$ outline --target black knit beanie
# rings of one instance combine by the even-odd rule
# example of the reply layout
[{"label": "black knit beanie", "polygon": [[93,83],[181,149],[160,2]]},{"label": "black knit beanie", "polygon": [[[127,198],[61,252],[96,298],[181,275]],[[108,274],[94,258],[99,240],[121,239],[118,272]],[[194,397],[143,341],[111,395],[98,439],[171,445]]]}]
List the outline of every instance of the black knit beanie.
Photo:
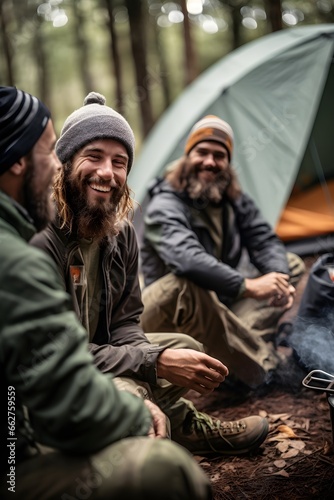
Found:
[{"label": "black knit beanie", "polygon": [[122,143],[125,147],[129,156],[128,171],[130,170],[133,162],[135,145],[135,140],[133,132],[129,124],[124,117],[113,109],[105,105],[106,101],[104,96],[95,92],[90,92],[85,99],[82,107],[74,111],[65,121],[56,145],[56,152],[60,160],[63,164],[72,159],[75,154],[85,145],[95,140],[102,139],[113,139]]},{"label": "black knit beanie", "polygon": [[42,102],[37,98],[25,92],[14,87],[10,87],[0,86],[0,175],[6,171],[17,161],[24,156],[29,153],[44,131],[50,117],[50,112]]}]

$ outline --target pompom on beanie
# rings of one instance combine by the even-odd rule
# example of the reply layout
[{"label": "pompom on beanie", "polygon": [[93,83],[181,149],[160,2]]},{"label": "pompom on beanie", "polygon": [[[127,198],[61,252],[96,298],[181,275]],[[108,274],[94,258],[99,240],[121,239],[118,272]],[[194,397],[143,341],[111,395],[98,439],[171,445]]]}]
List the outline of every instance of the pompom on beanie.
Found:
[{"label": "pompom on beanie", "polygon": [[44,104],[36,97],[14,87],[0,86],[0,175],[5,172],[21,158],[30,152],[44,131],[50,118],[50,112]]},{"label": "pompom on beanie", "polygon": [[228,123],[216,116],[212,115],[207,115],[196,123],[192,128],[186,140],[185,149],[185,154],[188,155],[191,150],[199,143],[205,141],[214,141],[222,144],[226,147],[229,157],[230,162],[231,160],[233,151],[234,137],[233,131]]},{"label": "pompom on beanie", "polygon": [[67,118],[61,131],[60,136],[56,144],[56,152],[60,160],[63,164],[72,159],[75,154],[85,145],[95,140],[102,139],[112,139],[118,141],[124,145],[129,156],[128,171],[130,171],[134,159],[135,141],[133,132],[130,126],[124,117],[113,109],[105,105],[106,101],[104,96],[95,92],[90,92],[84,100],[83,107],[76,110]]}]

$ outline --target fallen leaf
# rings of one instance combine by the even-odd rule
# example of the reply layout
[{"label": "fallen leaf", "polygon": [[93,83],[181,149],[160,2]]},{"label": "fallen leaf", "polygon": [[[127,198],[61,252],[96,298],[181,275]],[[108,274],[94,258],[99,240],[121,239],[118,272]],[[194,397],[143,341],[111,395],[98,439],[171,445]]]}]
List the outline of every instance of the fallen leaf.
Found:
[{"label": "fallen leaf", "polygon": [[324,455],[330,455],[332,454],[334,450],[333,448],[333,444],[328,442],[329,441],[326,441],[324,446],[323,451]]},{"label": "fallen leaf", "polygon": [[301,426],[301,427],[307,431],[309,430],[310,424],[310,419],[308,418],[303,418],[302,420],[303,422]]},{"label": "fallen leaf", "polygon": [[274,461],[274,465],[278,468],[283,468],[286,464],[285,460],[280,460],[282,459]]},{"label": "fallen leaf", "polygon": [[291,449],[281,455],[281,457],[285,459],[290,458],[292,458],[299,454],[299,451],[296,449],[291,448]]},{"label": "fallen leaf", "polygon": [[275,436],[270,437],[272,438],[267,438],[267,442],[276,441],[286,441],[286,440],[291,438],[292,436],[286,433],[280,432],[282,433],[279,433]]},{"label": "fallen leaf", "polygon": [[218,473],[216,473],[210,477],[211,481],[214,482],[218,481],[221,477],[220,473],[216,472]]},{"label": "fallen leaf", "polygon": [[297,441],[291,441],[290,444],[291,447],[297,449],[297,450],[301,450],[305,448],[305,446],[306,446],[304,442],[300,440],[295,440]]},{"label": "fallen leaf", "polygon": [[279,425],[276,429],[282,433],[286,434],[289,438],[297,438],[297,437],[293,430],[289,426],[285,425]]},{"label": "fallen leaf", "polygon": [[282,453],[286,452],[288,449],[290,445],[290,444],[288,440],[284,440],[284,441],[279,442],[276,446],[277,449]]},{"label": "fallen leaf", "polygon": [[291,417],[291,414],[283,413],[279,414],[271,414],[270,413],[269,418],[274,422],[278,420],[285,420]]},{"label": "fallen leaf", "polygon": [[271,475],[275,475],[282,476],[288,478],[289,478],[289,473],[284,470],[279,470],[281,471],[278,471]]}]

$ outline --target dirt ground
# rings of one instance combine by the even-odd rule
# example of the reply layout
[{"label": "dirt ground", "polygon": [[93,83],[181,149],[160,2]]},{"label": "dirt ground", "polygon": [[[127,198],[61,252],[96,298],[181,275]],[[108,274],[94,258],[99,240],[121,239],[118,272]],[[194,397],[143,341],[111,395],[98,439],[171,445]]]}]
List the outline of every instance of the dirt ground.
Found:
[{"label": "dirt ground", "polygon": [[211,478],[215,500],[238,500],[245,499],[268,500],[293,500],[306,499],[329,500],[334,498],[334,459],[330,412],[327,397],[323,394],[303,387],[298,393],[287,393],[280,389],[274,389],[264,396],[253,395],[241,402],[227,392],[217,392],[203,403],[202,398],[191,397],[199,410],[205,411],[222,420],[233,420],[252,414],[258,414],[267,418],[270,425],[268,437],[256,454],[239,457],[210,458],[196,457],[201,466]]},{"label": "dirt ground", "polygon": [[[211,478],[215,500],[300,500],[304,499],[323,500],[334,499],[334,456],[332,423],[328,395],[323,392],[306,388],[301,383],[305,374],[294,361],[289,348],[278,348],[287,356],[289,373],[282,381],[258,392],[245,393],[229,388],[219,389],[205,399],[192,392],[186,396],[194,402],[198,410],[206,412],[222,420],[236,420],[248,415],[260,415],[268,419],[270,430],[266,440],[258,451],[252,455],[238,457],[196,458],[201,466]],[[298,287],[296,303],[292,310],[285,314],[284,321],[293,319],[296,313],[301,295],[307,279],[307,272]],[[308,270],[314,259],[307,261]]]}]

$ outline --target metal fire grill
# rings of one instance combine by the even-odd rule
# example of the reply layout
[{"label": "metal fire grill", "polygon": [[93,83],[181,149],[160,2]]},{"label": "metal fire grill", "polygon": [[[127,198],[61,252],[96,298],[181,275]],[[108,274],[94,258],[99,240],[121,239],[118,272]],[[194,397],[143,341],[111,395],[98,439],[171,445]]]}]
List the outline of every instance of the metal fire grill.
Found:
[{"label": "metal fire grill", "polygon": [[306,376],[302,382],[305,387],[312,389],[318,390],[324,392],[328,394],[327,399],[329,405],[332,430],[332,440],[334,445],[334,375],[328,373],[321,370],[313,370]]}]

